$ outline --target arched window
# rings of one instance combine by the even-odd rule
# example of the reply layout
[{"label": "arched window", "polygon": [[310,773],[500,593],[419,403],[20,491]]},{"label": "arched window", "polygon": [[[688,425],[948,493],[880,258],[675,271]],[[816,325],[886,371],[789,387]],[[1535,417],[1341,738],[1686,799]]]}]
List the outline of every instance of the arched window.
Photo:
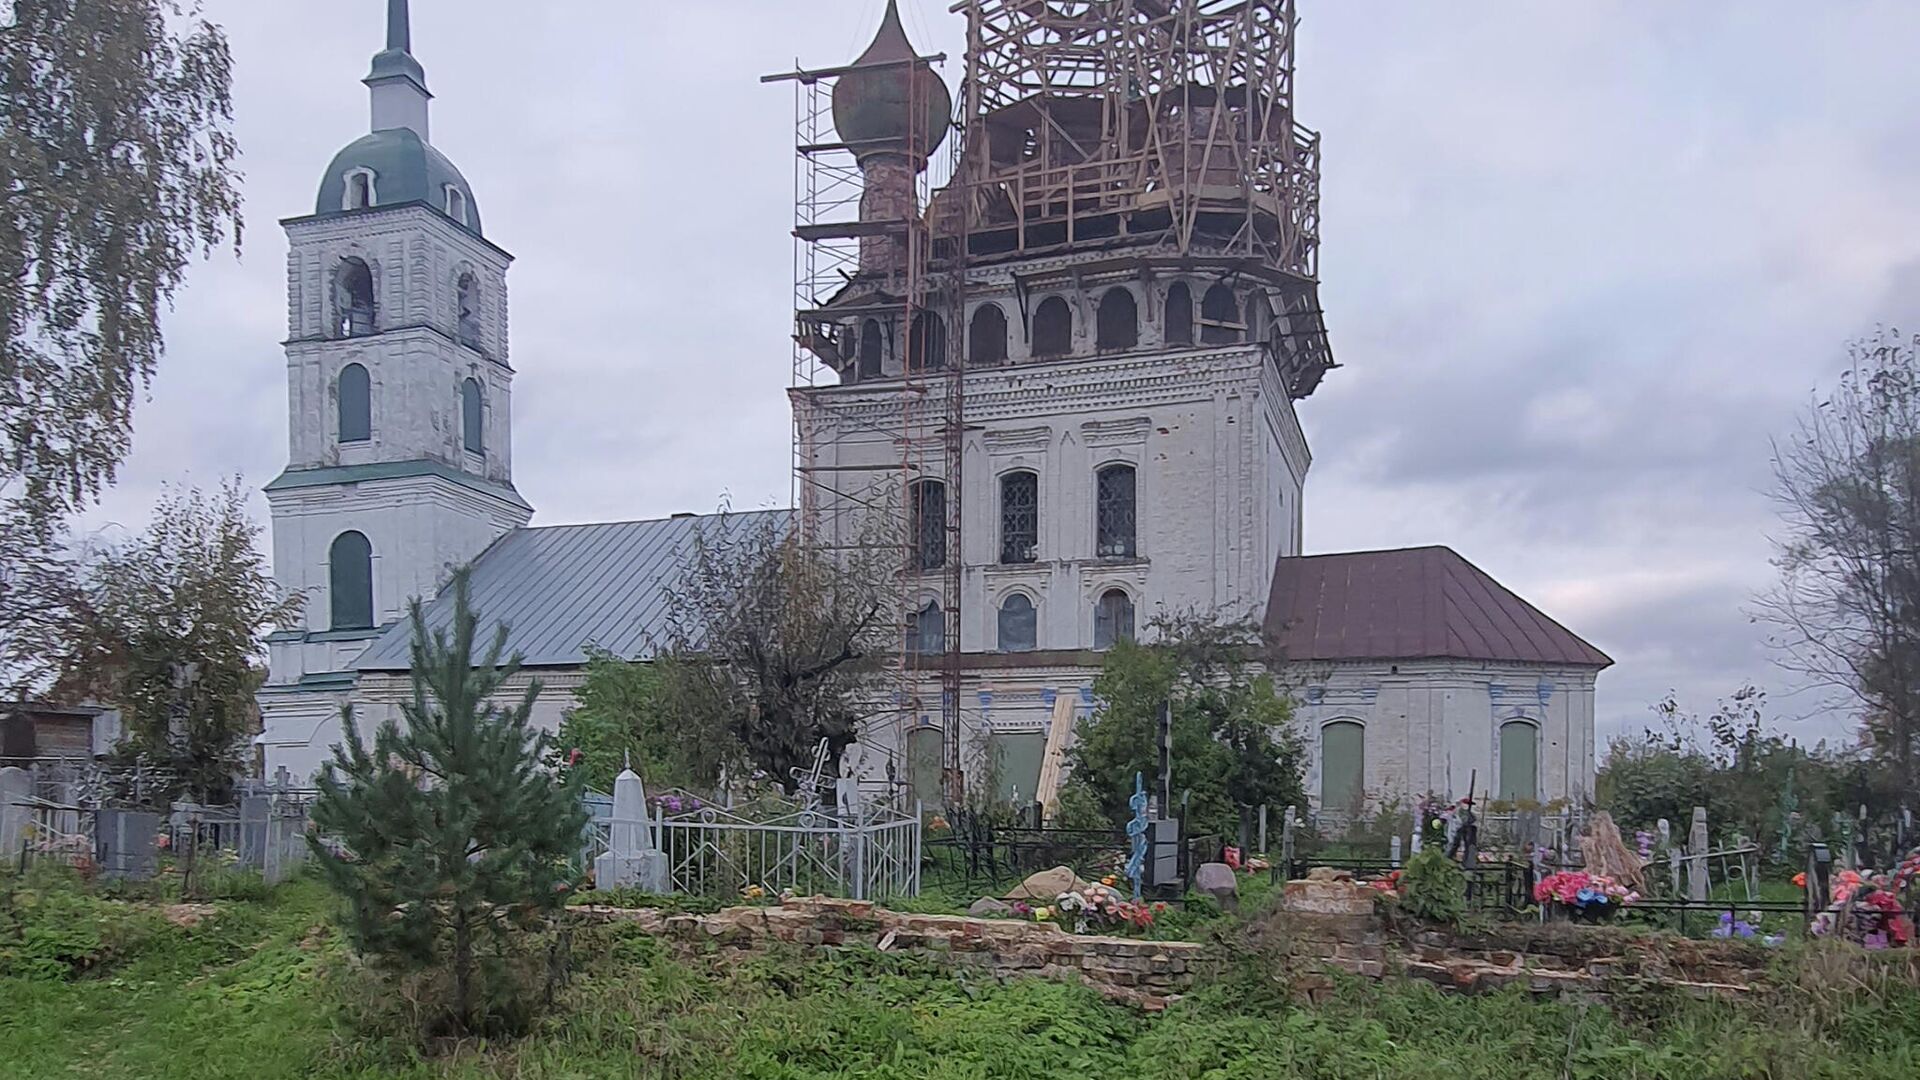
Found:
[{"label": "arched window", "polygon": [[1118,464],[1104,467],[1096,475],[1096,556],[1104,558],[1133,558],[1137,553],[1136,535],[1137,519],[1136,492],[1136,471],[1132,465]]},{"label": "arched window", "polygon": [[908,732],[906,750],[907,778],[912,797],[927,807],[938,807],[944,804],[943,775],[943,742],[941,729],[933,727],[920,727]]},{"label": "arched window", "polygon": [[1121,641],[1133,641],[1135,636],[1135,614],[1133,602],[1125,591],[1118,589],[1110,589],[1101,595],[1095,607],[1094,649],[1107,649]]},{"label": "arched window", "polygon": [[1246,340],[1255,343],[1267,343],[1270,339],[1275,321],[1274,308],[1264,292],[1257,290],[1250,295],[1246,305]]},{"label": "arched window", "polygon": [[1514,720],[1503,724],[1499,730],[1499,784],[1496,798],[1510,801],[1533,801],[1538,799],[1538,752],[1539,728],[1534,724],[1524,720]]},{"label": "arched window", "polygon": [[1031,599],[1024,594],[1016,593],[1007,597],[999,608],[997,629],[998,647],[1001,651],[1010,652],[1033,651],[1037,646],[1037,610]]},{"label": "arched window", "polygon": [[345,190],[343,194],[342,209],[351,211],[370,208],[376,205],[376,196],[373,173],[369,170],[359,169],[348,174],[345,179]]},{"label": "arched window", "polygon": [[1337,721],[1321,727],[1321,810],[1339,814],[1356,814],[1364,808],[1365,740],[1363,724],[1353,721]]},{"label": "arched window", "polygon": [[335,274],[335,337],[367,336],[376,333],[376,309],[373,279],[370,268],[364,260],[356,257],[343,258]]},{"label": "arched window", "polygon": [[945,484],[938,480],[922,480],[910,485],[910,500],[913,532],[911,537],[910,568],[921,570],[935,569],[944,566],[947,557],[946,544],[947,501]]},{"label": "arched window", "polygon": [[1232,289],[1224,284],[1216,284],[1207,291],[1202,300],[1202,343],[1207,344],[1229,344],[1243,340],[1245,328],[1241,321],[1242,316],[1238,299]]},{"label": "arched window", "polygon": [[477,279],[471,272],[462,272],[457,280],[456,287],[457,317],[457,337],[460,342],[476,349],[480,348],[481,334]]},{"label": "arched window", "polygon": [[1193,328],[1194,313],[1191,292],[1185,283],[1177,282],[1168,289],[1165,301],[1164,341],[1170,345],[1190,345],[1194,343]]},{"label": "arched window", "polygon": [[337,405],[338,439],[341,443],[369,441],[371,426],[370,376],[367,368],[354,362],[342,368],[337,379]]},{"label": "arched window", "polygon": [[937,601],[930,601],[916,612],[914,621],[907,634],[907,652],[925,654],[945,652],[945,613]]},{"label": "arched window", "polygon": [[1002,475],[1000,486],[1001,564],[1030,564],[1037,560],[1039,507],[1037,473],[1021,470]]},{"label": "arched window", "polygon": [[856,373],[859,380],[879,378],[882,374],[884,345],[882,328],[878,320],[868,319],[863,324],[859,345],[858,361]]},{"label": "arched window", "polygon": [[999,305],[988,303],[977,309],[970,322],[968,362],[973,365],[990,366],[1003,363],[1007,360],[1008,340],[1008,327],[1006,318]]},{"label": "arched window", "polygon": [[1137,303],[1131,291],[1124,287],[1113,287],[1103,295],[1097,311],[1097,348],[1103,350],[1120,350],[1133,348],[1138,344],[1139,332]]},{"label": "arched window", "polygon": [[914,317],[909,336],[909,359],[913,370],[919,372],[943,370],[946,366],[946,337],[944,320],[937,312],[923,311]]},{"label": "arched window", "polygon": [[483,399],[480,385],[473,377],[462,381],[461,391],[463,430],[463,443],[466,451],[478,454],[485,452]]},{"label": "arched window", "polygon": [[332,616],[330,630],[371,629],[374,624],[374,608],[370,542],[362,533],[351,531],[340,534],[332,543],[329,555],[329,586]]},{"label": "arched window", "polygon": [[445,206],[446,214],[455,221],[463,226],[468,224],[467,209],[467,203],[464,194],[456,187],[452,185],[445,185]]},{"label": "arched window", "polygon": [[1031,341],[1032,353],[1036,358],[1049,358],[1066,356],[1072,351],[1073,319],[1071,310],[1065,299],[1052,295],[1040,303],[1033,316]]}]

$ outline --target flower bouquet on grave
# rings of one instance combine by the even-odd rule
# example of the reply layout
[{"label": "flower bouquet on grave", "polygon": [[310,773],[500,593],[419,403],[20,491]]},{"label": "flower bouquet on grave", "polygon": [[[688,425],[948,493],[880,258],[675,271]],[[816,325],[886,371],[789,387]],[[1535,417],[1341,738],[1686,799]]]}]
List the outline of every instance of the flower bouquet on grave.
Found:
[{"label": "flower bouquet on grave", "polygon": [[1639,900],[1638,894],[1607,876],[1577,871],[1560,871],[1541,879],[1534,887],[1534,901],[1547,905],[1575,922],[1600,923],[1609,921],[1625,906]]}]

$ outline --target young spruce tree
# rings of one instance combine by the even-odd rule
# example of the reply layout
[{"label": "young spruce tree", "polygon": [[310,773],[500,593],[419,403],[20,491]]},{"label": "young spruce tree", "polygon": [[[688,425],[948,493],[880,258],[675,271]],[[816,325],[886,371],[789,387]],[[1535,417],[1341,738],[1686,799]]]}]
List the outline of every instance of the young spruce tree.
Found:
[{"label": "young spruce tree", "polygon": [[396,973],[444,976],[448,997],[446,1017],[458,1031],[491,1029],[514,1004],[515,933],[543,929],[565,901],[576,879],[573,866],[587,821],[578,776],[556,777],[540,765],[551,738],[530,725],[530,712],[541,688],[536,680],[509,709],[493,705],[492,698],[519,670],[519,656],[500,662],[507,630],[499,626],[483,656],[473,657],[478,616],[471,609],[467,572],[453,578],[454,611],[451,630],[428,631],[419,600],[412,605],[412,700],[402,706],[405,724],[382,723],[368,747],[347,710],[344,739],[322,777],[314,815],[319,835],[339,840],[345,849],[336,856],[313,841],[324,878],[348,902],[344,929],[357,951]]}]

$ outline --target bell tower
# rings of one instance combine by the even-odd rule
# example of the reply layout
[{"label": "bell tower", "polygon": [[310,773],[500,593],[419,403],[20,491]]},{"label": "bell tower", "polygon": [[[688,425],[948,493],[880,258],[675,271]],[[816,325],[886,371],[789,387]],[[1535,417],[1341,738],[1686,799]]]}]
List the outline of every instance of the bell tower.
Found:
[{"label": "bell tower", "polygon": [[[352,687],[354,660],[383,628],[402,616],[411,598],[432,598],[454,567],[470,561],[503,533],[527,524],[532,510],[513,488],[511,468],[511,384],[506,276],[512,256],[486,239],[475,191],[453,163],[429,142],[429,94],[424,68],[413,55],[407,0],[389,0],[386,47],[375,56],[366,83],[370,91],[371,131],[339,152],[325,171],[312,214],[283,221],[289,241],[287,362],[290,428],[288,468],[265,489],[271,507],[275,574],[282,588],[307,598],[299,624],[271,637],[271,679],[260,695],[271,745],[277,711],[311,706],[315,688]],[[320,702],[315,722],[337,713],[338,703]]]}]

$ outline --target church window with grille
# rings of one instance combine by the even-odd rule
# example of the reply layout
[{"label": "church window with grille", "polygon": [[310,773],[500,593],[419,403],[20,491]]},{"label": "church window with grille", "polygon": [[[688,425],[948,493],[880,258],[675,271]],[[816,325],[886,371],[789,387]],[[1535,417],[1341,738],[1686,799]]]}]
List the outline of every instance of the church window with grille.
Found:
[{"label": "church window with grille", "polygon": [[1025,564],[1037,561],[1039,510],[1037,473],[1021,470],[1002,475],[1000,516],[1001,536],[1000,562],[1004,564]]},{"label": "church window with grille", "polygon": [[927,604],[916,612],[913,623],[907,630],[907,652],[921,654],[945,652],[945,614],[938,602],[929,600]]},{"label": "church window with grille", "polygon": [[936,371],[944,369],[946,365],[946,336],[944,320],[937,312],[923,311],[914,317],[909,337],[909,356],[912,369],[917,372]]},{"label": "church window with grille", "polygon": [[947,554],[947,494],[945,484],[937,480],[923,480],[913,484],[910,489],[910,498],[912,525],[910,568],[920,570],[936,569],[945,565]]},{"label": "church window with grille", "polygon": [[1232,289],[1224,284],[1216,284],[1207,291],[1202,300],[1202,342],[1206,344],[1231,344],[1243,340],[1245,328],[1241,321],[1242,314],[1238,298]]},{"label": "church window with grille", "polygon": [[1005,314],[998,305],[989,303],[981,306],[973,315],[969,328],[968,361],[972,365],[989,366],[1001,364],[1007,360],[1008,330]]},{"label": "church window with grille", "polygon": [[856,376],[859,381],[881,377],[882,371],[884,344],[882,328],[878,320],[869,319],[864,322],[859,342]]},{"label": "church window with grille", "polygon": [[1124,287],[1115,287],[1105,293],[1100,302],[1097,314],[1097,348],[1101,350],[1118,350],[1131,349],[1138,344],[1139,332],[1137,303],[1131,291]]},{"label": "church window with grille", "polygon": [[1005,652],[1021,652],[1034,650],[1037,646],[1037,610],[1031,598],[1019,592],[1007,597],[1000,606],[997,619],[998,649]]},{"label": "church window with grille", "polygon": [[347,257],[341,261],[335,275],[335,337],[367,336],[376,333],[376,309],[373,278],[370,268],[364,260],[356,257]]},{"label": "church window with grille", "polygon": [[1072,351],[1073,319],[1071,309],[1064,298],[1051,296],[1042,301],[1033,315],[1031,344],[1033,355],[1038,358],[1064,357]]},{"label": "church window with grille", "polygon": [[475,276],[469,272],[463,272],[456,281],[457,327],[457,336],[460,342],[475,349],[480,348],[481,338],[478,286]]},{"label": "church window with grille", "polygon": [[1124,590],[1112,589],[1102,594],[1095,606],[1094,648],[1107,649],[1121,641],[1133,641],[1135,636],[1135,614],[1133,601]]},{"label": "church window with grille", "polygon": [[337,406],[338,438],[341,443],[369,441],[371,432],[371,389],[369,371],[363,366],[356,363],[342,367],[337,380]]},{"label": "church window with grille", "polygon": [[374,624],[373,590],[370,543],[364,535],[354,530],[340,534],[332,543],[329,554],[329,584],[332,630],[371,629]]},{"label": "church window with grille", "polygon": [[461,389],[464,449],[470,453],[481,454],[485,451],[483,398],[480,385],[476,379],[468,378],[463,381]]},{"label": "church window with grille", "polygon": [[1096,479],[1096,556],[1103,558],[1133,558],[1137,552],[1136,536],[1137,520],[1136,495],[1136,471],[1132,465],[1116,464],[1100,469]]},{"label": "church window with grille", "polygon": [[1169,288],[1166,297],[1164,340],[1168,345],[1190,345],[1194,343],[1193,304],[1191,292],[1186,284],[1177,282]]}]

